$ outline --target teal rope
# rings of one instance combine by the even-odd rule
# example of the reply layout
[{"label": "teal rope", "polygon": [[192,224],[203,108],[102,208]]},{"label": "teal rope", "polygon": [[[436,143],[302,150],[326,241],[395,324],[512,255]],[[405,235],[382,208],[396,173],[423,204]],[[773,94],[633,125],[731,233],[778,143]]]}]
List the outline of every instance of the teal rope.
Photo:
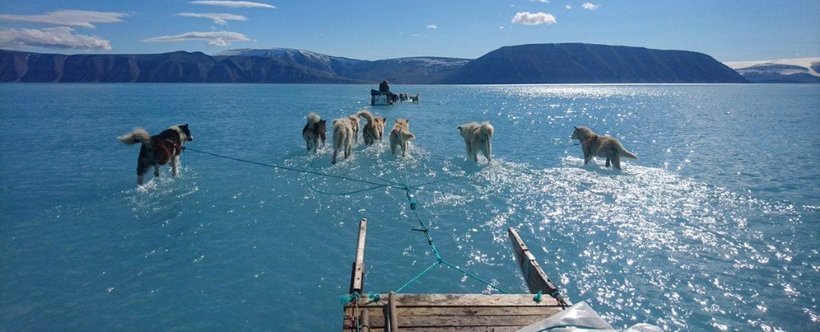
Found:
[{"label": "teal rope", "polygon": [[[509,293],[495,286],[474,274],[454,265],[443,259],[434,242],[428,228],[420,216],[417,210],[418,204],[413,193],[411,193],[411,186],[407,185],[405,181],[403,188],[411,210],[416,218],[421,227],[420,229],[414,229],[412,230],[423,232],[436,258],[435,262],[420,273],[408,281],[396,290],[396,294],[402,291],[408,286],[419,279],[430,271],[434,267],[442,264],[448,267],[453,268],[465,275],[486,285],[493,289],[502,293],[508,294]],[[425,184],[430,184],[452,180],[456,177],[451,177],[451,178],[434,181]],[[405,170],[405,179],[408,178],[406,168]]]},{"label": "teal rope", "polygon": [[375,186],[386,187],[388,186],[401,189],[401,187],[393,184],[379,183],[367,180],[358,179],[345,176],[329,174],[320,172],[273,164],[265,163],[249,160],[227,156],[186,147],[185,151],[191,151],[216,157],[260,166],[308,174],[312,174],[330,178],[334,178],[373,185]]},{"label": "teal rope", "polygon": [[418,274],[396,290],[395,292],[397,293],[401,293],[405,288],[411,284],[416,281],[431,270],[432,268],[441,264],[442,262],[441,260],[437,260],[437,261]]},{"label": "teal rope", "polygon": [[[403,183],[377,177],[386,183],[379,183],[371,181],[314,171],[260,162],[227,156],[195,149],[189,147],[185,147],[186,150],[216,157],[265,167],[321,176],[330,178],[334,178],[361,183],[371,184],[371,187],[353,191],[340,193],[331,193],[322,191],[317,189],[312,186],[307,186],[317,192],[322,194],[343,196],[355,194],[371,190],[387,187],[395,188],[404,190],[412,211],[422,229],[414,229],[414,230],[423,232],[436,258],[436,262],[431,265],[399,288],[396,292],[400,292],[408,286],[426,274],[434,267],[443,264],[448,267],[453,268],[467,276],[476,280],[502,293],[509,293],[484,280],[476,275],[465,270],[444,260],[433,241],[428,228],[418,213],[417,208],[418,204],[415,199],[414,195],[411,193],[411,189],[419,190],[418,187],[450,181],[461,178],[456,176],[427,182],[417,185],[411,186],[407,184],[407,168],[404,169],[405,179]],[[341,297],[341,301],[348,302],[358,299],[357,295]]]},{"label": "teal rope", "polygon": [[472,278],[500,292],[505,294],[509,294],[508,292],[501,289],[484,280],[476,275],[450,263],[446,261],[442,261],[442,263],[459,271],[471,278]]}]

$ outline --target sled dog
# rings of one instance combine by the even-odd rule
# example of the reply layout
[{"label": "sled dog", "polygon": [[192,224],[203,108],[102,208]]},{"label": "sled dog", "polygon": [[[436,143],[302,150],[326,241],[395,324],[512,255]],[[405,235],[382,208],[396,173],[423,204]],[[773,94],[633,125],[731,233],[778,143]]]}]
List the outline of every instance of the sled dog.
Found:
[{"label": "sled dog", "polygon": [[637,159],[636,155],[625,149],[617,139],[607,136],[598,135],[590,129],[584,126],[575,128],[570,139],[575,139],[579,140],[583,150],[585,166],[594,156],[606,157],[606,167],[614,166],[615,169],[621,170],[621,165],[620,161],[621,157]]},{"label": "sled dog", "polygon": [[144,182],[144,175],[150,167],[154,166],[154,177],[160,177],[160,166],[170,162],[172,169],[172,175],[177,177],[179,169],[179,157],[183,150],[183,146],[185,142],[193,140],[187,124],[173,126],[163,131],[159,135],[150,136],[144,128],[136,128],[129,133],[119,136],[118,140],[125,144],[132,145],[137,143],[141,143],[140,151],[137,163],[137,184],[141,186]]},{"label": "sled dog", "polygon": [[464,140],[466,147],[467,158],[472,160],[477,163],[479,158],[477,157],[479,150],[484,155],[488,163],[492,161],[492,151],[491,140],[494,130],[493,126],[488,122],[479,123],[475,122],[469,122],[461,125],[457,127],[461,136]]}]

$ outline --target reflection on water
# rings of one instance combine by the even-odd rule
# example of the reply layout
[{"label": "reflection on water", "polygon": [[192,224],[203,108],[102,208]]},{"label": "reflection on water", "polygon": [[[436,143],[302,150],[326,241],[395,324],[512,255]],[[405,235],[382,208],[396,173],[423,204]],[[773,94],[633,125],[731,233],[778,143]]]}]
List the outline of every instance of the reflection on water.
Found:
[{"label": "reflection on water", "polygon": [[[331,166],[329,145],[316,156],[307,155],[300,133],[307,112],[314,111],[330,121],[366,107],[369,87],[352,85],[49,85],[0,85],[3,151],[0,156],[0,329],[91,330],[244,329],[337,330],[342,318],[338,297],[346,292],[358,218],[368,218],[367,292],[393,291],[434,262],[435,256],[409,207],[404,185],[412,187],[420,213],[444,259],[513,293],[526,291],[508,244],[506,227],[516,227],[544,268],[573,303],[584,299],[618,328],[646,321],[669,330],[818,330],[816,298],[820,276],[817,243],[819,212],[820,117],[816,85],[705,85],[394,86],[395,91],[421,93],[422,103],[369,109],[392,120],[406,117],[416,138],[406,159],[390,156],[387,141],[373,147],[355,146],[352,158]],[[180,176],[172,179],[168,168],[141,188],[136,188],[133,168],[137,150],[116,142],[115,137],[139,125],[155,131],[185,120],[198,138],[188,147],[254,162],[248,163],[185,151]],[[583,125],[618,138],[640,158],[626,161],[622,173],[604,167],[602,159],[584,167],[580,149],[569,138],[573,127]],[[457,124],[487,120],[492,121],[494,161],[489,165],[466,162]],[[434,268],[408,292],[489,292],[488,287],[445,267]],[[303,174],[270,165],[311,171]]]}]

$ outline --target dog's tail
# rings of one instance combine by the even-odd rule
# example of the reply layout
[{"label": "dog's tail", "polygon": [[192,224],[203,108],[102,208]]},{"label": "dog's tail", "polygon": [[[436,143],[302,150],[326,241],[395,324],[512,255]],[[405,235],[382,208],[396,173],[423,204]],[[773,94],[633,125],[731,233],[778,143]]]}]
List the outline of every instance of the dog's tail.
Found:
[{"label": "dog's tail", "polygon": [[321,119],[319,115],[314,112],[309,112],[307,115],[307,120],[308,124],[313,124],[318,123]]},{"label": "dog's tail", "polygon": [[374,119],[373,115],[367,110],[365,109],[358,111],[356,115],[359,117],[364,117],[367,121],[369,123],[374,123]]},{"label": "dog's tail", "polygon": [[481,137],[486,139],[488,140],[492,138],[494,131],[494,129],[492,125],[488,122],[484,122],[480,125],[479,132]]},{"label": "dog's tail", "polygon": [[135,144],[139,142],[150,145],[150,135],[145,129],[140,127],[141,128],[135,128],[132,132],[117,137],[118,140],[125,144],[131,145]]},{"label": "dog's tail", "polygon": [[412,133],[408,131],[403,131],[402,133],[401,131],[401,136],[404,141],[412,141],[415,139],[415,135]]},{"label": "dog's tail", "polygon": [[635,159],[639,158],[635,154],[627,150],[619,143],[618,145],[619,155],[625,157]]}]

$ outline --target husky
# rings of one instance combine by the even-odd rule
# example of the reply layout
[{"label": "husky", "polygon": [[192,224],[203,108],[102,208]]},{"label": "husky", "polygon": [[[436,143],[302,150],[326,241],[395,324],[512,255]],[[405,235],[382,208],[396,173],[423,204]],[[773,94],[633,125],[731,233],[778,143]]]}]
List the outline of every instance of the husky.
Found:
[{"label": "husky", "polygon": [[352,145],[354,145],[358,144],[359,122],[359,117],[358,113],[355,113],[344,118],[348,120],[348,121],[352,131]]},{"label": "husky", "polygon": [[418,93],[414,96],[408,96],[410,102],[415,103],[419,103],[419,95]]},{"label": "husky", "polygon": [[141,143],[140,151],[137,164],[137,184],[141,186],[144,182],[144,175],[150,167],[154,166],[154,177],[160,177],[160,166],[170,162],[172,169],[172,175],[177,177],[179,169],[179,157],[183,150],[183,146],[185,142],[193,140],[187,124],[173,126],[163,131],[159,135],[150,136],[144,128],[136,128],[131,132],[117,137],[122,143],[130,145]]},{"label": "husky", "polygon": [[480,124],[476,122],[469,122],[461,125],[457,127],[461,136],[463,137],[466,147],[467,157],[477,163],[478,161],[478,152],[481,151],[489,164],[492,160],[492,152],[491,139],[494,132],[493,126],[488,122],[484,122]]},{"label": "husky", "polygon": [[302,131],[302,135],[306,143],[308,152],[316,154],[319,147],[324,145],[326,141],[326,120],[321,119],[319,115],[311,111],[307,116],[307,122]]},{"label": "husky", "polygon": [[334,149],[332,157],[332,164],[336,164],[337,156],[340,150],[343,152],[345,160],[349,157],[352,152],[352,148],[355,137],[354,124],[357,128],[358,120],[354,117],[348,116],[332,121],[333,129],[333,139]]},{"label": "husky", "polygon": [[402,157],[406,157],[408,146],[408,142],[414,140],[415,136],[409,130],[409,119],[396,119],[394,126],[390,134],[390,145],[392,154],[396,154],[398,149],[400,148],[402,152]]},{"label": "husky", "polygon": [[617,139],[607,136],[602,136],[598,135],[590,129],[582,126],[583,127],[575,127],[571,139],[578,139],[581,143],[584,156],[584,164],[586,165],[593,157],[597,156],[606,158],[606,167],[610,167],[610,163],[616,169],[621,170],[620,158],[623,156],[628,158],[637,159],[635,154],[625,149]]},{"label": "husky", "polygon": [[370,145],[374,144],[376,140],[382,141],[384,129],[385,123],[386,125],[387,118],[383,117],[375,117],[367,110],[361,110],[356,114],[360,117],[364,117],[367,121],[362,130],[362,133],[365,145]]}]

